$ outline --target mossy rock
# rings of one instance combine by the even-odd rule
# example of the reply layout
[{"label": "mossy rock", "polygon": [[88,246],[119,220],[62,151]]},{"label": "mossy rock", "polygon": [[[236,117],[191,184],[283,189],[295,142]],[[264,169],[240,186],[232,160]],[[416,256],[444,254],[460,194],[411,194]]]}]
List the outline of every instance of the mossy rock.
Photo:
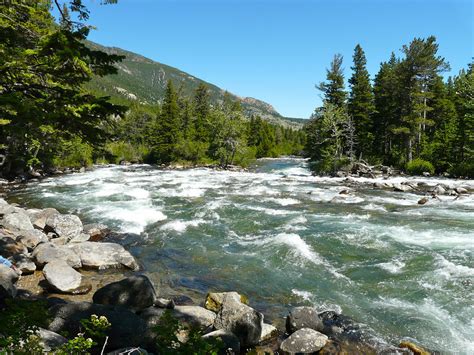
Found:
[{"label": "mossy rock", "polygon": [[411,342],[407,341],[402,341],[399,346],[401,348],[406,348],[412,351],[414,355],[430,355],[430,352],[427,351],[421,347]]}]

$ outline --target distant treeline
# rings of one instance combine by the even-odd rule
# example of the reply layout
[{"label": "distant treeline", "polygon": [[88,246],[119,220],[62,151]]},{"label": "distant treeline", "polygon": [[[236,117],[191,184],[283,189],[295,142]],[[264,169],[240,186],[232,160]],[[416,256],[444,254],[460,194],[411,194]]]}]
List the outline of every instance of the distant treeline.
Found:
[{"label": "distant treeline", "polygon": [[[24,173],[28,170],[52,169],[58,167],[77,167],[91,164],[95,161],[116,162],[123,160],[168,163],[176,161],[188,161],[193,163],[246,164],[253,158],[301,153],[304,142],[304,133],[287,128],[271,125],[257,116],[251,119],[243,116],[239,103],[231,101],[229,94],[218,107],[211,106],[207,88],[203,85],[199,86],[193,98],[180,97],[169,81],[163,102],[154,106],[114,103],[110,99],[92,91],[87,85],[94,76],[104,76],[117,73],[115,64],[124,57],[108,54],[88,47],[85,41],[91,28],[84,23],[90,14],[80,0],[65,1],[63,6],[48,0],[40,0],[33,2],[13,2],[0,7],[0,175],[10,176]],[[56,23],[51,14],[51,6],[57,6],[61,23]]]},{"label": "distant treeline", "polygon": [[356,46],[353,57],[352,75],[349,79],[349,92],[345,91],[342,55],[336,54],[327,72],[327,79],[316,87],[324,93],[324,105],[316,110],[310,122],[306,125],[307,141],[305,149],[313,164],[313,168],[319,172],[330,173],[347,166],[355,160],[362,159],[370,163],[392,165],[406,170],[410,173],[441,173],[448,172],[456,176],[474,177],[474,83],[473,64],[471,63],[457,75],[444,80],[440,74],[450,68],[446,60],[437,54],[439,48],[434,36],[425,39],[417,38],[402,48],[403,57],[399,58],[393,53],[388,61],[382,63],[372,83],[366,67],[366,57],[360,45]]}]

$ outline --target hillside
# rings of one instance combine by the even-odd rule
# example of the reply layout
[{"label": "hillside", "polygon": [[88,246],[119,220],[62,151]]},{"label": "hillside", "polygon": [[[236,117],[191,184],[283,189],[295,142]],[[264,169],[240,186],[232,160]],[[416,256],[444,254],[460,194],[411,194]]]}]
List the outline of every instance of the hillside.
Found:
[{"label": "hillside", "polygon": [[[89,42],[90,46],[108,53],[122,55],[126,58],[118,65],[118,74],[94,79],[88,86],[95,90],[119,99],[125,99],[129,101],[136,101],[149,104],[160,102],[164,94],[166,83],[170,79],[183,96],[191,97],[199,84],[204,83],[208,86],[212,104],[218,105],[222,101],[225,91],[214,85],[177,69],[142,56],[119,48],[102,46],[95,43]],[[287,118],[279,114],[270,104],[251,97],[241,97],[231,94],[235,98],[240,100],[247,116],[258,115],[272,123],[301,128],[303,123],[301,119]]]}]

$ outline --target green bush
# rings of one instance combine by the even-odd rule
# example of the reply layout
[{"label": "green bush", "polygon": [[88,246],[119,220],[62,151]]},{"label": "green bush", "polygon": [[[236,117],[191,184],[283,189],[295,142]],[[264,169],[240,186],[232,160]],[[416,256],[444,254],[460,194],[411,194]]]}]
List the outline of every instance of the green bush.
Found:
[{"label": "green bush", "polygon": [[57,151],[52,159],[52,165],[55,167],[62,168],[66,167],[73,168],[79,168],[84,166],[88,166],[92,165],[93,161],[92,157],[93,153],[93,147],[90,145],[84,142],[79,137],[75,137],[70,140],[61,140],[58,144]]},{"label": "green bush", "polygon": [[121,141],[116,142],[111,142],[106,145],[106,150],[113,158],[112,163],[118,164],[123,161],[134,162],[140,162],[144,161],[144,157],[148,155],[149,151],[148,148],[143,145],[139,145],[135,146],[129,143]]},{"label": "green bush", "polygon": [[423,175],[423,173],[427,172],[431,175],[433,175],[435,171],[434,166],[428,161],[423,160],[418,158],[418,159],[411,160],[413,161],[407,163],[406,168],[407,173],[411,175]]}]

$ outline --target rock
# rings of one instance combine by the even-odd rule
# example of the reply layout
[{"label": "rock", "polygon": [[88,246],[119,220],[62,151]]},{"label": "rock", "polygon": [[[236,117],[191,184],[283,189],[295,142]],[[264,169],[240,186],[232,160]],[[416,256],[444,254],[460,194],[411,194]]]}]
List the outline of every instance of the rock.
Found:
[{"label": "rock", "polygon": [[69,248],[75,252],[80,257],[83,266],[100,269],[115,268],[124,266],[136,271],[140,268],[139,267],[133,256],[120,245],[113,243],[97,243],[88,241],[88,242],[70,244]]},{"label": "rock", "polygon": [[404,341],[400,343],[399,347],[408,349],[415,355],[430,355],[430,352],[427,351],[421,347],[411,342],[407,341]]},{"label": "rock", "polygon": [[428,197],[424,197],[422,198],[418,201],[419,206],[420,205],[423,205],[427,203],[429,200],[429,198]]},{"label": "rock", "polygon": [[425,177],[430,177],[431,176],[429,172],[424,172],[421,174]]},{"label": "rock", "polygon": [[393,185],[394,191],[402,192],[406,192],[412,190],[412,187],[408,185],[398,183],[394,183]]},{"label": "rock", "polygon": [[325,346],[328,340],[327,336],[315,330],[308,328],[303,328],[298,330],[292,334],[286,339],[282,342],[280,346],[280,350],[284,353],[289,354],[310,354],[314,353],[318,351]]},{"label": "rock", "polygon": [[240,300],[236,300],[234,296],[230,295],[225,295],[222,301],[222,306],[217,315],[214,325],[215,329],[223,329],[233,333],[240,339],[241,346],[246,347],[256,345],[260,340],[262,332],[263,322],[263,315],[252,308],[240,302]]},{"label": "rock", "polygon": [[12,262],[16,267],[19,271],[20,270],[22,275],[33,274],[36,269],[36,265],[31,258],[23,254],[17,254],[12,257]]},{"label": "rock", "polygon": [[349,317],[337,313],[333,311],[327,311],[319,314],[319,318],[323,321],[324,326],[323,333],[335,339],[342,339],[345,341],[360,343],[362,339],[363,335],[362,331],[357,323],[356,323]]},{"label": "rock", "polygon": [[83,328],[80,321],[83,319],[90,319],[91,315],[105,316],[111,324],[111,327],[107,330],[108,340],[106,351],[122,348],[140,346],[144,341],[146,330],[145,321],[134,313],[124,308],[97,304],[93,304],[85,302],[57,304],[49,309],[52,316],[52,320],[47,328],[54,332],[61,333],[65,331],[72,336],[82,332]]},{"label": "rock", "polygon": [[86,224],[88,225],[84,225],[84,233],[88,234],[90,236],[90,240],[93,241],[99,241],[103,239],[110,231],[110,230],[106,225],[100,224]]},{"label": "rock", "polygon": [[85,167],[81,167],[79,170],[79,173],[84,173],[86,171]]},{"label": "rock", "polygon": [[260,341],[261,342],[271,339],[278,336],[278,329],[272,325],[271,324],[263,323],[261,336]]},{"label": "rock", "polygon": [[68,215],[54,214],[46,219],[45,232],[54,232],[60,237],[65,237],[70,240],[77,237],[81,234],[83,230],[83,226],[81,221],[78,216],[74,215]]},{"label": "rock", "polygon": [[175,304],[173,300],[166,299],[162,298],[156,298],[154,304],[155,307],[169,309],[173,309],[175,306]]},{"label": "rock", "polygon": [[340,191],[339,194],[342,195],[347,195],[351,193],[351,190],[349,189],[344,189]]},{"label": "rock", "polygon": [[123,348],[116,350],[107,353],[107,355],[147,355],[149,354],[146,350],[139,347],[135,347],[131,348],[132,347],[126,347],[128,348]]},{"label": "rock", "polygon": [[314,330],[321,331],[324,329],[324,325],[322,321],[319,317],[317,312],[314,308],[310,307],[297,307],[292,309],[286,319],[286,329],[289,334],[291,334],[296,331],[303,328],[309,328]]},{"label": "rock", "polygon": [[40,345],[43,349],[47,353],[51,352],[56,349],[68,342],[68,340],[64,337],[54,332],[48,330],[46,329],[40,328],[36,331],[36,335],[40,338]]},{"label": "rock", "polygon": [[150,331],[160,322],[161,318],[165,312],[166,310],[162,308],[150,307],[146,309],[139,313],[139,315],[145,322],[147,329]]},{"label": "rock", "polygon": [[85,233],[80,233],[78,236],[74,237],[70,240],[69,239],[69,243],[81,243],[90,240],[90,235]]},{"label": "rock", "polygon": [[58,246],[50,242],[46,243],[43,243],[37,246],[32,255],[34,259],[37,266],[41,267],[50,262],[57,260],[62,260],[66,261],[68,265],[74,268],[80,268],[82,265],[80,256],[76,254],[73,250],[65,246]]},{"label": "rock", "polygon": [[440,185],[438,185],[432,189],[431,192],[436,195],[442,195],[446,193],[446,192],[445,188]]},{"label": "rock", "polygon": [[66,237],[57,237],[50,239],[50,242],[55,245],[58,246],[62,246],[66,245],[69,241],[70,240]]},{"label": "rock", "polygon": [[6,214],[3,218],[2,225],[6,228],[12,230],[33,230],[34,228],[28,216],[25,212],[19,211],[17,211],[12,213]]},{"label": "rock", "polygon": [[49,242],[48,238],[44,233],[39,230],[34,229],[32,230],[25,230],[20,232],[19,235],[16,240],[21,243],[27,247],[29,251],[31,251],[39,244],[43,242]]},{"label": "rock", "polygon": [[47,209],[43,209],[36,213],[32,215],[30,215],[30,219],[34,227],[38,229],[44,230],[46,226],[46,223],[47,219],[55,215],[59,215],[59,213],[56,209],[52,208],[45,208]]},{"label": "rock", "polygon": [[63,260],[55,260],[48,263],[43,269],[43,273],[47,281],[54,289],[59,291],[63,293],[72,293],[81,286],[82,276],[79,272],[76,271]]},{"label": "rock", "polygon": [[5,203],[6,204],[0,204],[0,216],[3,216],[8,214],[13,213],[16,211],[15,207],[9,205]]},{"label": "rock", "polygon": [[182,322],[190,325],[205,329],[212,326],[216,318],[216,314],[215,313],[204,308],[199,306],[176,306],[172,311],[172,315]]},{"label": "rock", "polygon": [[18,279],[19,275],[14,271],[10,268],[5,265],[0,264],[0,305],[5,298],[11,298],[15,297],[17,293],[17,288],[16,290],[15,284]]},{"label": "rock", "polygon": [[188,296],[184,295],[176,295],[178,296],[173,296],[172,301],[175,305],[180,306],[188,306],[195,305],[193,300]]},{"label": "rock", "polygon": [[96,303],[122,306],[136,312],[154,305],[156,293],[152,283],[147,277],[143,275],[138,276],[132,276],[117,282],[111,283],[97,290],[93,296],[93,302]]},{"label": "rock", "polygon": [[202,339],[217,339],[221,341],[224,345],[224,349],[222,349],[222,354],[240,354],[240,342],[238,338],[231,332],[224,330],[217,330],[204,335],[203,335]]},{"label": "rock", "polygon": [[205,304],[205,308],[212,311],[217,312],[219,312],[222,306],[223,302],[225,298],[230,298],[237,302],[242,302],[242,298],[241,295],[236,292],[230,292],[212,293],[212,292],[207,294]]},{"label": "rock", "polygon": [[462,187],[456,187],[454,190],[459,194],[467,194],[468,192],[468,190]]},{"label": "rock", "polygon": [[2,236],[4,237],[0,237],[0,255],[1,255],[6,258],[11,257],[17,254],[27,254],[28,252],[27,248],[21,243],[17,242],[12,238],[8,236]]}]

